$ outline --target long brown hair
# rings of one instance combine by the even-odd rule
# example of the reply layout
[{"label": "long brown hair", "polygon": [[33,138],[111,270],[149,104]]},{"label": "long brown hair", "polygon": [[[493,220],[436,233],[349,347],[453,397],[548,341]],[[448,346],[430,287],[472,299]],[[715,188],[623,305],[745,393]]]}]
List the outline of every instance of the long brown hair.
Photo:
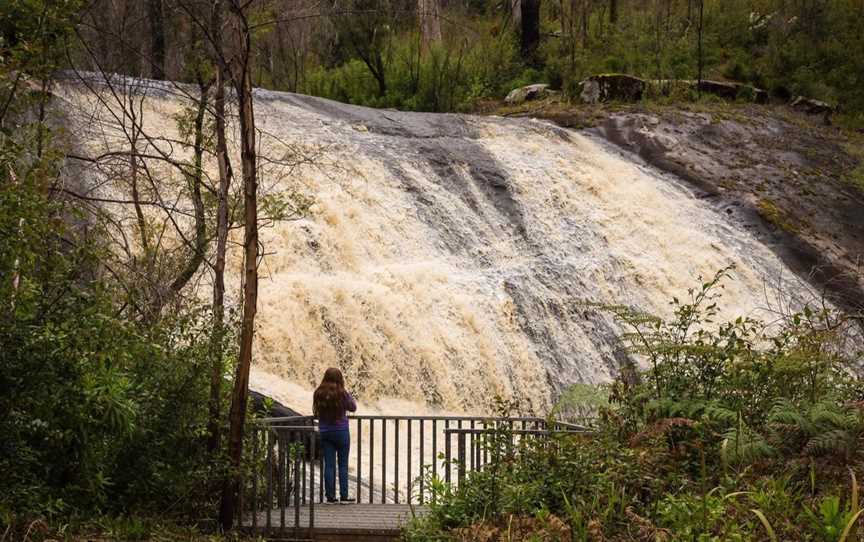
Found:
[{"label": "long brown hair", "polygon": [[344,398],[345,392],[343,375],[338,368],[328,368],[325,372],[321,383],[315,391],[313,397],[313,414],[326,423],[333,423],[343,416],[345,412]]}]

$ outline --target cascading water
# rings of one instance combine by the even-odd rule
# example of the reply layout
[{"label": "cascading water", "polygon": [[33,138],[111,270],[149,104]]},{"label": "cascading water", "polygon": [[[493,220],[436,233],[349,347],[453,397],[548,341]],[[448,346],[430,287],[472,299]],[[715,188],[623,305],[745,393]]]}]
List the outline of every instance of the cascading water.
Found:
[{"label": "cascading water", "polygon": [[[696,197],[677,181],[642,166],[588,136],[535,121],[443,114],[422,114],[360,108],[288,93],[256,91],[256,121],[261,131],[262,192],[289,190],[314,196],[311,212],[300,220],[279,222],[261,231],[266,257],[262,265],[253,384],[306,412],[310,392],[327,366],[339,366],[361,401],[395,399],[457,411],[487,411],[496,395],[519,400],[524,411],[545,412],[561,389],[572,383],[609,381],[624,358],[616,339],[619,330],[610,316],[582,302],[629,305],[660,314],[669,312],[668,301],[729,264],[737,266],[723,294],[724,316],[748,315],[767,304],[765,285],[785,277],[787,290],[806,296],[806,287],[740,223]],[[149,82],[143,108],[145,132],[176,139],[174,116],[184,104],[169,87]],[[79,86],[69,83],[57,89],[68,109],[108,119],[102,105]],[[128,147],[126,141],[88,123],[77,123],[89,153]]]}]

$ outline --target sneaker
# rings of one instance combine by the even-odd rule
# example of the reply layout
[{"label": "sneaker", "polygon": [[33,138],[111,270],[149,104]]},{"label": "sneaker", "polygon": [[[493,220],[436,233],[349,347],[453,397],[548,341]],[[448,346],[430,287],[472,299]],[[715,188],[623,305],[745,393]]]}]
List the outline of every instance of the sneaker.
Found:
[{"label": "sneaker", "polygon": [[327,498],[325,502],[323,504],[333,505],[334,504],[339,504],[339,500],[338,502],[335,498]]},{"label": "sneaker", "polygon": [[349,498],[341,498],[338,504],[345,505],[355,504],[355,499]]}]

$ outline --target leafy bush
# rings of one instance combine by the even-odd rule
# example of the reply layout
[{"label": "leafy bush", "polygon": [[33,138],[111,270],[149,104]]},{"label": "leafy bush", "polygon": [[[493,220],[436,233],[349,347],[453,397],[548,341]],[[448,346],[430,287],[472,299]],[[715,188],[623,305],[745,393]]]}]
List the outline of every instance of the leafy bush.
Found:
[{"label": "leafy bush", "polygon": [[[864,462],[862,383],[847,371],[853,355],[839,345],[850,324],[843,316],[824,310],[805,309],[769,325],[748,317],[716,323],[723,282],[731,270],[725,270],[689,292],[687,300],[672,299],[673,318],[666,320],[624,307],[608,307],[628,330],[623,339],[631,352],[645,360],[648,368],[637,375],[626,374],[613,384],[605,405],[605,393],[590,393],[582,386],[565,395],[559,412],[600,412],[593,435],[557,435],[549,441],[526,440],[509,456],[494,443],[510,441],[506,434],[492,440],[492,453],[504,460],[470,476],[466,482],[453,490],[432,481],[426,486],[442,488],[429,516],[415,521],[405,533],[408,540],[437,540],[469,525],[500,521],[502,517],[550,514],[567,520],[574,540],[764,540],[770,528],[778,540],[843,540],[843,532],[850,533],[860,507],[855,473]],[[573,405],[584,398],[584,408]]]}]

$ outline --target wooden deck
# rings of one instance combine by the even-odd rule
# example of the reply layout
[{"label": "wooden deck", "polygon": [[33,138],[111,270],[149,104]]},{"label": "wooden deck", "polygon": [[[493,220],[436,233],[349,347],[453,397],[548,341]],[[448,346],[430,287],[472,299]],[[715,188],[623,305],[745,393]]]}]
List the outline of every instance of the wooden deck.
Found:
[{"label": "wooden deck", "polygon": [[[354,541],[362,542],[397,540],[402,527],[415,515],[426,514],[427,508],[423,506],[411,506],[404,504],[371,504],[364,503],[345,505],[323,505],[319,504],[314,507],[314,529],[309,530],[309,506],[301,506],[299,528],[294,528],[295,520],[293,508],[286,508],[285,515],[284,529],[280,529],[281,521],[281,510],[270,511],[271,526],[269,532],[266,530],[267,520],[266,512],[259,513],[257,520],[257,530],[269,539],[276,540]],[[251,517],[244,522],[247,528],[251,528]]]}]

